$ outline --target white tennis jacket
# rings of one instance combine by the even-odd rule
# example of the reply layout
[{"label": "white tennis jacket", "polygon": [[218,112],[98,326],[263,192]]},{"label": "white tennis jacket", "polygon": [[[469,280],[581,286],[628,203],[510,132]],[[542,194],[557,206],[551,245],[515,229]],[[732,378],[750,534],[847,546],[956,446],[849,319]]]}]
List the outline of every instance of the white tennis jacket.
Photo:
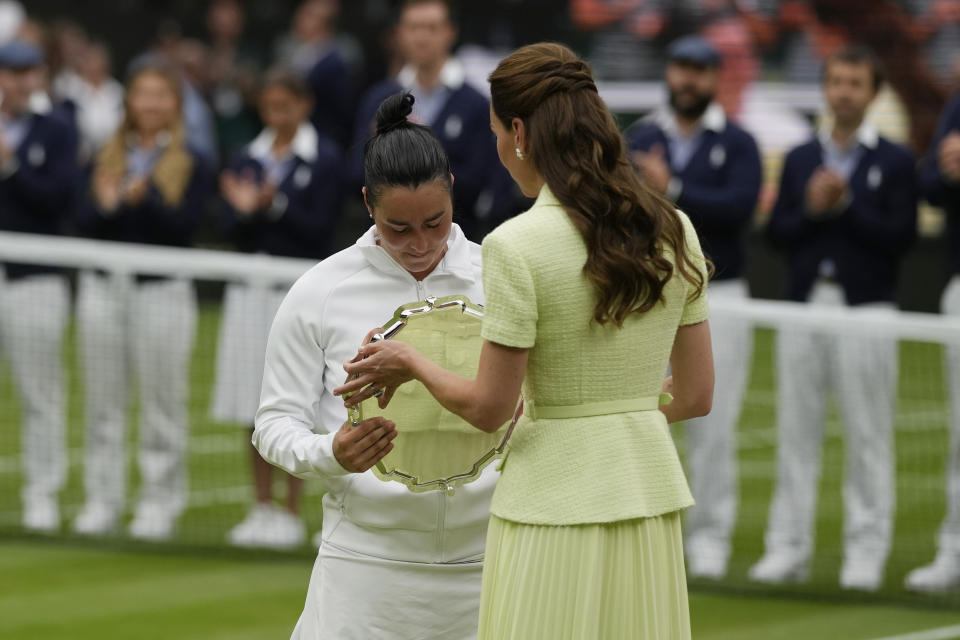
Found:
[{"label": "white tennis jacket", "polygon": [[453,497],[438,491],[414,493],[398,482],[383,482],[371,472],[349,473],[339,465],[332,452],[333,436],[348,417],[342,399],[330,393],[347,379],[342,364],[354,356],[368,330],[383,325],[400,305],[433,296],[465,294],[474,302],[483,304],[480,246],[467,240],[458,226],[453,225],[445,257],[430,275],[418,282],[376,243],[373,227],[352,246],[322,261],[295,282],[276,314],[267,343],[261,398],[252,441],[264,459],[300,478],[321,478],[329,489],[323,500],[323,543],[371,556],[407,562],[444,563],[482,559],[491,497],[499,473],[490,464],[476,481],[457,488]]}]

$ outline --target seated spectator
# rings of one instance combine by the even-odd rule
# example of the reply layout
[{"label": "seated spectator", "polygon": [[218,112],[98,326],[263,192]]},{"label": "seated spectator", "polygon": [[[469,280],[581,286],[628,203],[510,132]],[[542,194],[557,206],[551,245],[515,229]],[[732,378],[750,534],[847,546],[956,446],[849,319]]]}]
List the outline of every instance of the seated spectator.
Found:
[{"label": "seated spectator", "polygon": [[340,8],[340,0],[307,0],[298,6],[294,17],[290,36],[279,45],[278,62],[294,69],[305,78],[313,93],[314,103],[311,121],[318,132],[344,147],[349,139],[352,122],[356,91],[353,80],[356,72],[351,63],[356,63],[358,55],[351,41],[338,38],[335,27]]}]

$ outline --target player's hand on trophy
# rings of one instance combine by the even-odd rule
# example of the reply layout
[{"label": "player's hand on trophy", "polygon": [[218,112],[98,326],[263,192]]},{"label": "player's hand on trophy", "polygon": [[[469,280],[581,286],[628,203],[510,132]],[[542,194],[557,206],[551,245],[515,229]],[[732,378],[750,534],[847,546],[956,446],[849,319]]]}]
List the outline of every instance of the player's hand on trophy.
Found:
[{"label": "player's hand on trophy", "polygon": [[393,440],[397,435],[396,424],[379,415],[361,421],[356,427],[349,422],[344,423],[334,436],[332,446],[333,454],[340,465],[347,471],[358,473],[366,471],[372,467],[393,449]]}]

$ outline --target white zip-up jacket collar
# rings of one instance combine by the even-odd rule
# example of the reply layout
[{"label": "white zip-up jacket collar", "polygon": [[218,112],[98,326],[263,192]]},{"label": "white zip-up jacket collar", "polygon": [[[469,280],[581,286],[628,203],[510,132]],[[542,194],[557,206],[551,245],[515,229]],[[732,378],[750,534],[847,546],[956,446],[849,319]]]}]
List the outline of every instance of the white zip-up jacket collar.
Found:
[{"label": "white zip-up jacket collar", "polygon": [[453,225],[446,254],[434,271],[419,282],[377,245],[373,227],[352,246],[319,263],[294,284],[277,313],[268,340],[260,406],[252,442],[266,460],[301,478],[320,477],[329,489],[324,497],[323,542],[371,556],[411,562],[460,562],[482,558],[491,496],[498,474],[490,465],[478,480],[458,488],[452,497],[440,492],[413,493],[397,482],[382,482],[370,471],[360,474],[346,473],[332,454],[333,435],[348,418],[342,400],[330,392],[347,378],[342,364],[353,357],[367,332],[390,319],[397,306],[427,297],[464,294],[477,304],[483,302],[479,245],[468,241],[457,225]]}]

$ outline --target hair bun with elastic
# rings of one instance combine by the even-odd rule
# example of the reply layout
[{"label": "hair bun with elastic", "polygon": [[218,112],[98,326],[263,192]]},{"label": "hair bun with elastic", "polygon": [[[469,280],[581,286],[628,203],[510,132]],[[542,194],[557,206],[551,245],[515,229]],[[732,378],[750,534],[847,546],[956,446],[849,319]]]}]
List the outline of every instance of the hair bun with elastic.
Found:
[{"label": "hair bun with elastic", "polygon": [[408,124],[408,117],[412,112],[415,100],[413,95],[407,92],[403,92],[391,96],[384,100],[379,107],[376,114],[376,134],[381,135]]}]

